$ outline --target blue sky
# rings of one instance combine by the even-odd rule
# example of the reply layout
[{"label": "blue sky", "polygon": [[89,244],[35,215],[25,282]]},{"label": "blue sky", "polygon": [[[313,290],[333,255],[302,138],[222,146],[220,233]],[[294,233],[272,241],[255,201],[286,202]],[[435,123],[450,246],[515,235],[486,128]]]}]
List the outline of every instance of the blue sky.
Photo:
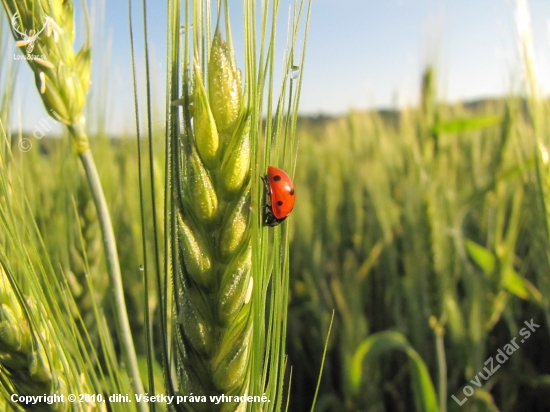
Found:
[{"label": "blue sky", "polygon": [[[503,94],[518,86],[521,71],[514,22],[514,0],[380,0],[376,1],[354,0],[314,0],[313,5],[300,109],[303,114],[341,114],[353,109],[413,105],[417,102],[420,76],[425,64],[435,64],[439,74],[440,97],[450,100],[470,99]],[[91,16],[104,15],[103,26],[94,30],[94,76],[89,98],[97,107],[106,108],[108,130],[115,133],[134,130],[132,83],[130,63],[127,2],[122,0],[101,1],[87,0]],[[155,121],[162,123],[165,59],[165,1],[149,1],[148,16],[152,70],[156,73],[152,86],[158,103]],[[546,0],[529,0],[538,72],[545,91],[550,90],[550,62],[549,35],[550,3]],[[19,99],[24,107],[23,124],[27,126],[46,113],[36,101],[37,94],[27,66],[19,68]],[[230,1],[233,34],[238,59],[242,58],[241,1]],[[281,0],[280,46],[277,51],[282,57],[285,25],[290,0]],[[141,37],[141,2],[134,1],[135,31]],[[97,98],[100,90],[108,91],[107,97]],[[77,24],[82,21],[77,1]],[[138,47],[138,54],[142,57],[142,49]]]}]

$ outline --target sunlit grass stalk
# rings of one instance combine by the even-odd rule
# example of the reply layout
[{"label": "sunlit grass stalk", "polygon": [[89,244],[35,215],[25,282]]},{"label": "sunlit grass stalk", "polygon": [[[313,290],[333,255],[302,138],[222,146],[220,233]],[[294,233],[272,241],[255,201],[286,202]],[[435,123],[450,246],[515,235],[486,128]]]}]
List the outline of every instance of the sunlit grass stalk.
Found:
[{"label": "sunlit grass stalk", "polygon": [[[155,394],[154,375],[154,364],[153,353],[154,349],[153,332],[153,325],[151,321],[150,306],[149,268],[147,249],[145,198],[145,190],[142,171],[143,170],[141,137],[139,119],[138,90],[137,86],[133,28],[132,21],[132,12],[131,1],[129,1],[129,12],[132,64],[134,84],[134,96],[138,153],[138,165],[141,220],[143,255],[144,290],[145,314],[147,364],[148,368],[148,390],[150,394]],[[150,81],[147,85],[147,120],[149,144],[148,148],[150,180],[150,186],[152,209],[155,266],[157,295],[159,300],[157,308],[160,320],[160,330],[162,331],[160,351],[166,389],[170,387],[170,373],[168,363],[168,343],[166,329],[166,320],[167,314],[165,310],[166,306],[165,302],[168,288],[166,276],[162,279],[158,236],[157,213],[155,198],[156,191],[154,183],[155,179],[152,124],[151,93]],[[150,79],[147,22],[146,1],[142,1],[144,20],[145,69],[146,78]],[[156,407],[152,405],[150,410],[155,411]],[[173,394],[169,390],[167,394]],[[164,284],[166,289],[162,288]]]},{"label": "sunlit grass stalk", "polygon": [[72,1],[46,0],[30,3],[20,0],[3,0],[4,7],[13,24],[13,29],[30,34],[32,30],[38,31],[43,26],[44,34],[33,43],[26,39],[18,39],[18,34],[14,31],[18,46],[25,52],[43,56],[47,58],[30,59],[28,62],[35,75],[37,88],[48,112],[59,121],[67,126],[73,140],[75,149],[83,164],[97,211],[102,232],[108,270],[113,288],[114,304],[117,329],[126,363],[135,393],[143,393],[130,327],[127,316],[115,239],[106,201],[84,127],[83,109],[85,101],[85,96],[90,80],[91,49],[89,43],[85,43],[76,54],[72,46],[75,34]]}]

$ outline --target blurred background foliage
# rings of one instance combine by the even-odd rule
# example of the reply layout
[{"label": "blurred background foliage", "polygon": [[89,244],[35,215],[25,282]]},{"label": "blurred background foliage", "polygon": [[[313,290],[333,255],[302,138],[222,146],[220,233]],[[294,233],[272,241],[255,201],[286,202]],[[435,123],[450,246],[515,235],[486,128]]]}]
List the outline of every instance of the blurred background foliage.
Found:
[{"label": "blurred background foliage", "polygon": [[[436,100],[435,69],[428,67],[421,82],[422,98],[417,107],[393,112],[351,113],[336,119],[303,120],[299,128],[300,151],[296,174],[297,207],[291,220],[291,306],[289,312],[289,363],[293,365],[292,410],[307,410],[333,308],[335,317],[316,411],[361,410],[382,411],[432,410],[550,410],[550,357],[545,349],[549,344],[549,285],[547,216],[544,199],[549,172],[546,148],[550,135],[533,120],[548,117],[548,101],[527,102],[516,97],[467,103],[448,104]],[[484,369],[486,360],[493,356],[516,336],[520,347],[490,378]],[[518,332],[530,319],[541,327],[523,342]],[[488,379],[480,378],[481,388],[470,382],[481,371]],[[462,391],[467,384],[476,390],[468,398]],[[431,382],[423,381],[422,368],[428,369]]]}]

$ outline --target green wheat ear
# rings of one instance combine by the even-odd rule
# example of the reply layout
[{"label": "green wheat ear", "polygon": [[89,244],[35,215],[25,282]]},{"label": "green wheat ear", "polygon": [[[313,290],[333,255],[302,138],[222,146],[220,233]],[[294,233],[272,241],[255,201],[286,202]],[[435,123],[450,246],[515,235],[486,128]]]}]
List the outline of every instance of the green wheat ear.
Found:
[{"label": "green wheat ear", "polygon": [[[181,135],[180,156],[184,163],[179,174],[180,194],[177,214],[178,252],[175,264],[175,293],[179,390],[184,395],[241,395],[247,392],[249,385],[248,369],[253,325],[250,307],[252,284],[251,268],[250,203],[250,170],[251,166],[250,117],[243,106],[240,74],[234,64],[233,50],[222,38],[221,32],[218,27],[211,45],[207,76],[203,76],[196,60],[193,66],[194,90],[193,126]],[[246,404],[222,403],[218,406],[208,403],[202,410],[241,410]],[[208,85],[203,84],[203,78],[207,79]]]},{"label": "green wheat ear", "polygon": [[[10,404],[12,394],[23,396],[55,395],[67,397],[71,392],[91,390],[82,374],[74,367],[74,361],[60,342],[53,325],[45,316],[49,311],[40,302],[22,294],[7,263],[0,261],[0,395],[7,401],[2,410],[26,410],[21,404]],[[40,401],[34,408],[41,411],[68,411],[72,408],[69,403],[57,402],[49,405]],[[104,405],[96,405],[99,410],[105,410]]]},{"label": "green wheat ear", "polygon": [[[36,84],[43,102],[48,112],[54,114],[56,119],[68,126],[77,125],[84,121],[82,113],[85,102],[85,96],[90,82],[91,62],[91,52],[89,44],[85,44],[76,54],[72,46],[75,36],[73,17],[74,7],[71,1],[34,1],[32,7],[19,0],[3,0],[4,7],[15,28],[22,32],[26,30],[33,30],[37,31],[44,27],[44,32],[39,36],[34,45],[33,54],[46,57],[27,60],[35,75]],[[88,147],[87,139],[75,139],[75,144],[79,153],[83,153]],[[26,55],[28,44],[24,40],[20,40],[15,43]]]}]

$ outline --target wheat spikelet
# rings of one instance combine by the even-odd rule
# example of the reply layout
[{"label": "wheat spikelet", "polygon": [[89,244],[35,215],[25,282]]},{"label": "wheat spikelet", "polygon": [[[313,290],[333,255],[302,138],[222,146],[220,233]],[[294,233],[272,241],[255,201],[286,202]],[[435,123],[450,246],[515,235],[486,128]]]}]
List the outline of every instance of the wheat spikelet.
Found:
[{"label": "wheat spikelet", "polygon": [[[180,155],[184,165],[178,173],[180,195],[178,205],[177,227],[179,248],[175,265],[175,293],[179,390],[185,395],[241,395],[247,392],[250,349],[252,332],[252,319],[250,315],[250,298],[252,287],[251,264],[252,259],[249,221],[250,203],[250,119],[242,105],[241,79],[234,63],[233,51],[230,44],[224,42],[218,26],[211,47],[207,76],[203,76],[195,58],[194,71],[194,109],[193,126],[183,134]],[[224,403],[217,405],[208,403],[201,406],[193,406],[194,410],[241,410],[246,404]],[[207,78],[208,84],[203,84],[203,78]]]}]

